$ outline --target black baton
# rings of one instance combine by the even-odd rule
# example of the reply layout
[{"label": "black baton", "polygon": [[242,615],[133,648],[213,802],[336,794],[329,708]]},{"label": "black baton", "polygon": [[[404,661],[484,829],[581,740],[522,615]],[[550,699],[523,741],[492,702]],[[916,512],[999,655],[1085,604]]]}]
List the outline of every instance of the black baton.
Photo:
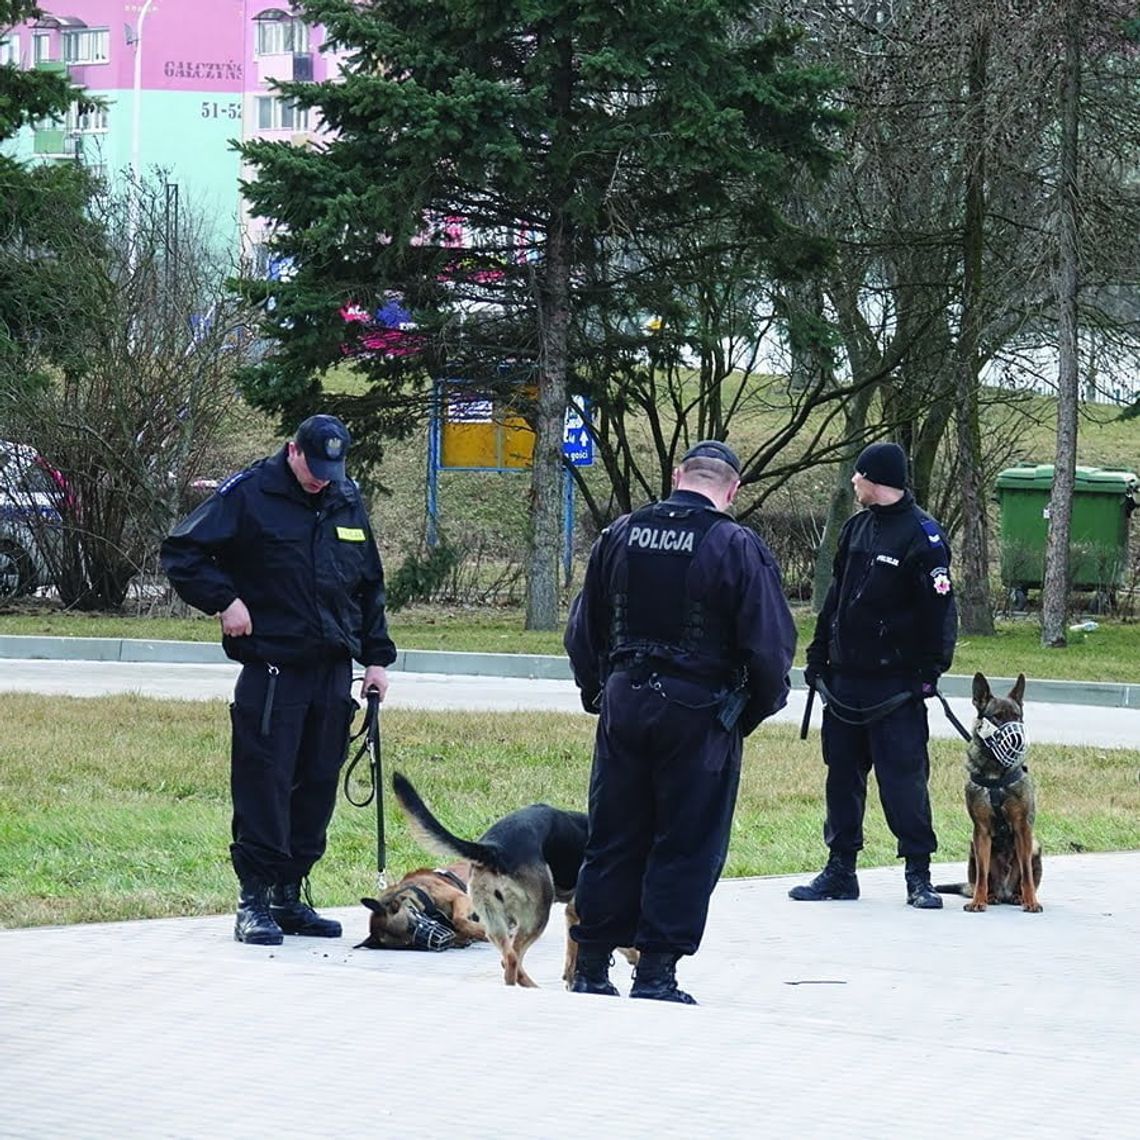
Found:
[{"label": "black baton", "polygon": [[800,739],[805,740],[808,733],[811,715],[816,691],[815,684],[813,683],[808,687],[808,691],[804,713],[801,723],[800,732]]}]

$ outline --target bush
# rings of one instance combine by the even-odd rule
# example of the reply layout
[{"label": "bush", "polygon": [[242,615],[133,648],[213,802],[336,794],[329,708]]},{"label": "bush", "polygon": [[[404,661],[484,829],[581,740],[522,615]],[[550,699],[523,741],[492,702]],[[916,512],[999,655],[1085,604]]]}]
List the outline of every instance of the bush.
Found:
[{"label": "bush", "polygon": [[415,602],[427,602],[439,591],[459,564],[461,554],[442,538],[435,546],[410,553],[398,570],[388,578],[386,585],[387,609],[393,612]]}]

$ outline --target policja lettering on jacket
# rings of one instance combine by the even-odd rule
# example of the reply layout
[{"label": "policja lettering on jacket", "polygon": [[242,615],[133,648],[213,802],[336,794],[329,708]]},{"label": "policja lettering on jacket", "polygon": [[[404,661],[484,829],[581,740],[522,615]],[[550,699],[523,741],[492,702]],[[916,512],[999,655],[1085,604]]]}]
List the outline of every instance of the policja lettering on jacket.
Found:
[{"label": "policja lettering on jacket", "polygon": [[630,529],[627,546],[668,552],[693,553],[695,537],[694,531],[633,525]]}]

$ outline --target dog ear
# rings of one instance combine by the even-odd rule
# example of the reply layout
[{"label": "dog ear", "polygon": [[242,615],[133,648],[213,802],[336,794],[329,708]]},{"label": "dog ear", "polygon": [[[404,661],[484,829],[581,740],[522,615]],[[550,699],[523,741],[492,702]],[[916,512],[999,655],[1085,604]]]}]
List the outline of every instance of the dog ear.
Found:
[{"label": "dog ear", "polygon": [[1019,673],[1016,681],[1013,687],[1008,694],[1009,698],[1021,706],[1023,705],[1024,692],[1026,680],[1023,673]]},{"label": "dog ear", "polygon": [[985,675],[977,671],[973,679],[972,692],[973,704],[981,713],[993,695]]},{"label": "dog ear", "polygon": [[362,897],[360,901],[366,908],[375,913],[383,913],[383,908],[379,901],[372,898]]}]

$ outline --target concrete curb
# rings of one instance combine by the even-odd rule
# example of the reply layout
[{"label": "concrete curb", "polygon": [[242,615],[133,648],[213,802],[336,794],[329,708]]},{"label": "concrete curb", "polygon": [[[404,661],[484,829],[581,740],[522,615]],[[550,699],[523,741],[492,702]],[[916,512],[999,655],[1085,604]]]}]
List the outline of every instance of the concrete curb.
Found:
[{"label": "concrete curb", "polygon": [[[5,635],[0,636],[0,658],[43,660],[78,660],[130,663],[229,664],[218,643],[156,640]],[[551,655],[405,650],[399,652],[392,671],[551,680],[572,680],[572,676],[567,659]],[[1033,700],[1045,703],[1085,705],[1133,709],[1140,708],[1140,684],[1033,679],[1027,689]],[[970,697],[972,681],[971,676],[948,674],[941,679],[940,688],[945,697]],[[989,678],[995,689],[1012,686],[1014,678]],[[793,686],[803,688],[802,669],[792,669]]]}]

